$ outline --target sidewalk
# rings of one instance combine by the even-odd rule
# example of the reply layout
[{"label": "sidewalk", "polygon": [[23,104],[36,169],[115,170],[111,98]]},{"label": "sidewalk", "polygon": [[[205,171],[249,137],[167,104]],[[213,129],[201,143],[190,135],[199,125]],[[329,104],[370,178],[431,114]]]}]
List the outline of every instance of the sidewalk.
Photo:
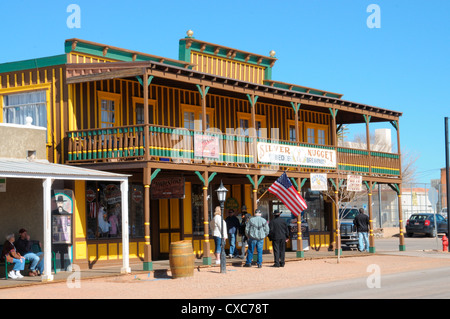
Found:
[{"label": "sidewalk", "polygon": [[[33,277],[25,276],[21,279],[11,279],[5,280],[5,278],[0,278],[0,289],[6,288],[19,287],[42,284],[50,284],[54,282],[61,282],[66,281],[69,276],[73,275],[73,272],[61,271],[56,274],[52,273],[54,279],[50,282],[42,282],[40,277]],[[108,267],[89,269],[84,269],[80,271],[80,280],[87,279],[121,276],[121,266],[110,266]],[[328,258],[337,258],[334,251],[321,251],[309,250],[304,252],[304,258],[296,258],[296,251],[286,251],[286,262],[298,260],[312,260]],[[167,271],[170,270],[169,260],[153,261],[153,271],[155,277],[168,278]],[[340,258],[373,255],[369,253],[360,252],[356,250],[344,250]],[[131,274],[140,274],[150,272],[143,270],[142,262],[130,264]],[[226,258],[227,266],[239,266],[244,264],[245,260],[236,258],[230,259]],[[273,254],[267,253],[263,255],[263,265],[269,265],[273,264]],[[202,259],[195,259],[195,268],[200,268],[221,267],[218,265],[203,265]]]}]

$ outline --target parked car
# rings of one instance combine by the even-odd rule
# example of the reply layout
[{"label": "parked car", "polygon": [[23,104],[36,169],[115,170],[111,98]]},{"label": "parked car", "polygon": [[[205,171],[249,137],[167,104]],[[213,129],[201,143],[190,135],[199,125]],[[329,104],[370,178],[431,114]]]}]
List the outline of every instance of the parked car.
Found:
[{"label": "parked car", "polygon": [[434,218],[435,214],[427,213],[421,213],[417,214],[413,214],[407,221],[406,226],[406,236],[411,237],[415,234],[424,234],[430,237],[435,237],[439,233],[445,233],[448,237],[448,226],[447,222],[440,214],[436,214],[436,222],[437,230],[436,232]]},{"label": "parked car", "polygon": [[446,207],[442,208],[442,209],[440,213],[442,216],[443,217],[446,219],[448,218],[447,207]]},{"label": "parked car", "polygon": [[345,208],[339,209],[340,221],[340,226],[341,244],[348,246],[358,246],[358,235],[355,227],[353,223],[355,217],[359,214],[359,210],[356,208]]}]

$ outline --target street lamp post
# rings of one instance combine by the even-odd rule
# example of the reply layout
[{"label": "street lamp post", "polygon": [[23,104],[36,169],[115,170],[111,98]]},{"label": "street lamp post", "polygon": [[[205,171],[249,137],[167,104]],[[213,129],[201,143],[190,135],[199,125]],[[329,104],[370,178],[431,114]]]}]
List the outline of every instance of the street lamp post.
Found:
[{"label": "street lamp post", "polygon": [[224,235],[224,203],[226,199],[226,195],[228,191],[223,185],[222,180],[221,183],[218,189],[216,190],[218,199],[219,200],[222,216],[221,238],[221,244],[220,265],[220,272],[222,273],[226,273],[226,261]]}]

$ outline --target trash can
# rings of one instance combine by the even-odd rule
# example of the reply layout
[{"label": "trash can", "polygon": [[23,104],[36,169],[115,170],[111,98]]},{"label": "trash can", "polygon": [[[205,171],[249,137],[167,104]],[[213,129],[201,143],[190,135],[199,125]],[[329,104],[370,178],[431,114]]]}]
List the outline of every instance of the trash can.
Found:
[{"label": "trash can", "polygon": [[194,275],[194,269],[195,257],[192,246],[192,241],[182,241],[172,242],[170,245],[169,260],[171,272],[174,279],[178,278],[189,277]]}]

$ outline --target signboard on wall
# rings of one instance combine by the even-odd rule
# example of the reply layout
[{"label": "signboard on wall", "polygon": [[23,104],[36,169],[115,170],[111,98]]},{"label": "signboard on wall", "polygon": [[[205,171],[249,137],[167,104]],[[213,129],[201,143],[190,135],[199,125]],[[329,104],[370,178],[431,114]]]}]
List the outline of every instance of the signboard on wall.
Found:
[{"label": "signboard on wall", "polygon": [[310,180],[311,190],[314,191],[327,191],[328,189],[327,178],[327,174],[325,173],[311,173],[310,176]]},{"label": "signboard on wall", "polygon": [[185,191],[184,187],[185,185],[185,181],[184,177],[168,177],[164,178],[158,178],[151,182],[151,199],[169,199],[176,198],[183,199],[185,195]]},{"label": "signboard on wall", "polygon": [[329,149],[308,147],[304,147],[289,145],[270,143],[265,143],[259,142],[257,145],[258,161],[263,163],[278,164],[298,165],[314,167],[319,167],[336,168],[336,154],[335,150]]},{"label": "signboard on wall", "polygon": [[347,191],[351,191],[358,192],[362,191],[362,176],[354,175],[347,175]]},{"label": "signboard on wall", "polygon": [[194,156],[199,157],[203,157],[214,158],[219,159],[219,150],[220,152],[219,143],[219,136],[202,135],[196,134],[198,135],[194,135]]}]

